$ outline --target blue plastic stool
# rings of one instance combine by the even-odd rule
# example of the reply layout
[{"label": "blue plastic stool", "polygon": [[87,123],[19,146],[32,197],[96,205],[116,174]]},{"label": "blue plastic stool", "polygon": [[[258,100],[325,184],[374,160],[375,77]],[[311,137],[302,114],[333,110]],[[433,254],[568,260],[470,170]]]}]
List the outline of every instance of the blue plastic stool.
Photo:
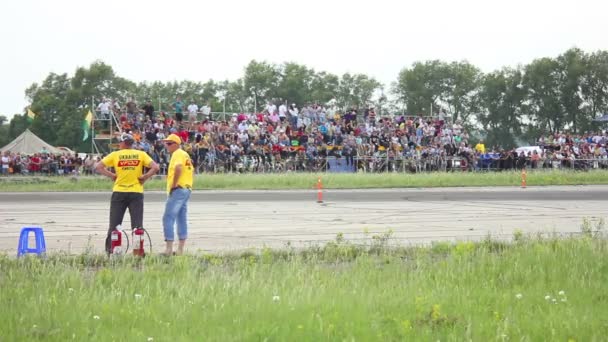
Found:
[{"label": "blue plastic stool", "polygon": [[[46,252],[46,247],[44,235],[42,227],[23,227],[21,231],[20,236],[18,248],[18,252],[17,256],[19,257],[25,254],[32,253],[36,254],[41,255]],[[33,232],[35,236],[35,240],[36,244],[35,248],[28,248],[29,236],[29,232]]]}]

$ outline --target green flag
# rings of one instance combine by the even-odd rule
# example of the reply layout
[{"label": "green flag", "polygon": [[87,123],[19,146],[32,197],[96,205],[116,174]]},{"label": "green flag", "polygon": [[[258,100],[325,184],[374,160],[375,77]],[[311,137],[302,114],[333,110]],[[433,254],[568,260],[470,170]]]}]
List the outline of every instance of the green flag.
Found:
[{"label": "green flag", "polygon": [[83,141],[85,141],[87,140],[89,136],[89,132],[91,129],[91,124],[93,119],[93,115],[91,111],[89,110],[83,122],[82,126],[84,134],[83,137]]},{"label": "green flag", "polygon": [[37,114],[33,112],[30,108],[28,108],[27,113],[27,119],[29,123],[32,123],[35,118],[36,118]]}]

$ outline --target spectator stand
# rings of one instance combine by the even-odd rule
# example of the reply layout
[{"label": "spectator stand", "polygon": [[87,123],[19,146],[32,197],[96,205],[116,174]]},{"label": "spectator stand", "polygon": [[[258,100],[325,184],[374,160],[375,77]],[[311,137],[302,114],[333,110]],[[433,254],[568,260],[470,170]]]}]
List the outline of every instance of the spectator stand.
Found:
[{"label": "spectator stand", "polygon": [[102,99],[99,105],[95,107],[94,116],[91,129],[92,133],[92,152],[99,154],[107,154],[116,148],[114,140],[122,133],[122,130],[116,114],[116,109],[111,101],[104,99]]},{"label": "spectator stand", "polygon": [[[160,111],[149,104],[140,108],[131,98],[123,108],[114,101],[104,99],[104,106],[100,104],[95,112],[94,129],[94,150],[101,153],[108,152],[115,148],[115,138],[122,132],[131,132],[137,141],[136,148],[146,151],[161,167],[161,173],[165,173],[169,157],[161,142],[168,134],[178,133],[186,143],[182,148],[192,156],[197,173],[265,173],[290,172],[394,172],[415,173],[435,171],[448,172],[481,172],[520,169],[524,167],[544,169],[567,169],[586,170],[596,168],[605,168],[608,163],[605,146],[608,141],[608,132],[596,132],[594,136],[572,136],[557,134],[538,143],[541,148],[536,155],[521,155],[514,150],[506,151],[473,147],[469,142],[469,134],[460,121],[445,115],[367,114],[353,109],[344,111],[322,107],[315,104],[303,104],[298,116],[287,112],[281,119],[276,110],[264,110],[258,113],[242,113],[212,112],[209,106],[202,110],[190,111],[179,123],[174,111]],[[62,169],[54,160],[48,164],[48,173]],[[46,166],[40,171],[47,172]]]}]

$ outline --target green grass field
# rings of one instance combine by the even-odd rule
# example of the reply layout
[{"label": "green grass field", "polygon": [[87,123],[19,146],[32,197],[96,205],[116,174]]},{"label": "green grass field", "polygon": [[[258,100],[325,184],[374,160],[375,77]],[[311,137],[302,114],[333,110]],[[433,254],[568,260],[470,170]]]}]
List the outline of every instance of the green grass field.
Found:
[{"label": "green grass field", "polygon": [[608,241],[588,234],[566,239],[544,239],[515,237],[515,242],[508,244],[487,240],[480,243],[436,244],[430,247],[387,249],[384,237],[375,237],[367,247],[351,245],[339,238],[326,246],[299,251],[264,251],[232,256],[199,255],[168,258],[148,257],[142,260],[130,258],[111,260],[94,255],[68,256],[50,256],[46,259],[0,257],[0,328],[0,340],[7,341],[343,341],[606,341],[608,334]]},{"label": "green grass field", "polygon": [[[265,189],[312,189],[316,187],[318,176],[322,178],[323,187],[330,189],[406,188],[485,186],[521,186],[521,174],[516,172],[466,173],[433,173],[411,174],[390,173],[386,174],[316,174],[302,173],[280,174],[208,174],[196,176],[195,189],[241,190]],[[111,191],[111,183],[108,179],[97,176],[76,178],[70,177],[8,177],[0,178],[0,192],[27,191]],[[546,171],[528,172],[527,181],[528,186],[608,184],[608,171],[598,171],[585,172],[565,171]],[[146,190],[165,190],[166,182],[162,179],[152,179],[146,183]]]}]

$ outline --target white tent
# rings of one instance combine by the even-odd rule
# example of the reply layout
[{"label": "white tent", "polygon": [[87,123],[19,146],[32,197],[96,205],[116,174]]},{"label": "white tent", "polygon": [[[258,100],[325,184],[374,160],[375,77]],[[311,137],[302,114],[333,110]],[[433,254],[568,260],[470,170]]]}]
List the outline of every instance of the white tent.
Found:
[{"label": "white tent", "polygon": [[9,151],[13,153],[27,154],[29,155],[42,152],[43,148],[50,153],[55,154],[62,154],[63,151],[52,146],[41,139],[33,133],[27,128],[25,131],[11,142],[5,146],[0,149],[1,152]]}]

